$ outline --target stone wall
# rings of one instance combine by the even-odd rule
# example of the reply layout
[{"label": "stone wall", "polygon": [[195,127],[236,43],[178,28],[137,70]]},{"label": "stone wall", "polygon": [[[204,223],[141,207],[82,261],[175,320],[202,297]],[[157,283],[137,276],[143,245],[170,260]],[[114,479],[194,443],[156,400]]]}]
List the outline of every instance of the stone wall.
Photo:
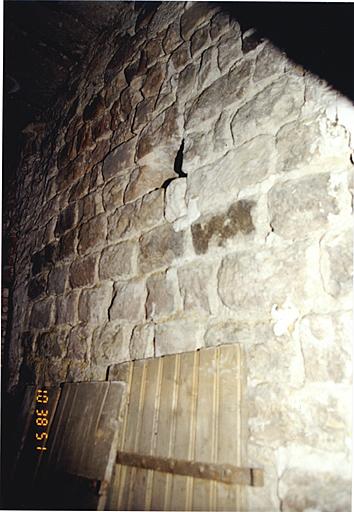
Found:
[{"label": "stone wall", "polygon": [[354,121],[352,105],[323,82],[293,63],[268,41],[257,39],[252,30],[242,33],[239,25],[213,4],[165,2],[154,13],[130,2],[119,26],[103,33],[88,51],[81,73],[68,84],[69,93],[58,99],[45,121],[26,128],[17,189],[17,241],[9,388],[34,382],[48,385],[64,381],[103,380],[114,363],[236,342],[243,344],[247,356],[249,419],[248,459],[252,466],[265,468],[265,488],[249,489],[249,511],[342,511],[350,509],[351,383],[351,290]]}]

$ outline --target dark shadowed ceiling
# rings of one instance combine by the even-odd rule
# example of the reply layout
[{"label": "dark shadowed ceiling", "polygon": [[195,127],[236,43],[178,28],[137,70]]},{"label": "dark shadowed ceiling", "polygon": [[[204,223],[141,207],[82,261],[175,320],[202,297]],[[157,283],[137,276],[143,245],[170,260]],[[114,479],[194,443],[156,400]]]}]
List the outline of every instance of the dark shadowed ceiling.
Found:
[{"label": "dark shadowed ceiling", "polygon": [[[4,140],[5,172],[12,174],[18,153],[19,132],[28,122],[38,119],[43,111],[65,88],[68,75],[84,58],[87,48],[104,29],[118,22],[122,16],[130,14],[135,6],[130,2],[104,1],[28,1],[6,0],[4,10]],[[354,100],[354,40],[353,35],[354,3],[318,3],[220,2],[221,7],[230,12],[241,24],[243,28],[256,27],[260,32],[286,51],[295,61],[326,79],[343,93]],[[144,2],[147,9],[154,9],[160,2]]]}]

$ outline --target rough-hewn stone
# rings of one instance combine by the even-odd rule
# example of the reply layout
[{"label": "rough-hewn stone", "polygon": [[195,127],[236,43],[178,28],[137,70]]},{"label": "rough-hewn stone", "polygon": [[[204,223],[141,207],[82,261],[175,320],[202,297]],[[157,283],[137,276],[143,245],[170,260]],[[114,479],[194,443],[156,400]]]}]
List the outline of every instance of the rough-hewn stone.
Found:
[{"label": "rough-hewn stone", "polygon": [[135,327],[132,334],[129,347],[130,357],[132,360],[149,358],[154,356],[154,328],[153,324],[144,324]]},{"label": "rough-hewn stone", "polygon": [[209,300],[209,295],[211,294],[210,283],[213,272],[213,265],[194,263],[178,269],[178,281],[180,290],[182,297],[184,310],[187,312],[194,311],[203,314],[208,314],[211,312]]},{"label": "rough-hewn stone", "polygon": [[92,285],[95,281],[96,275],[97,255],[91,255],[87,257],[82,259],[74,260],[70,267],[70,272],[69,277],[70,283],[73,288]]},{"label": "rough-hewn stone", "polygon": [[336,214],[338,210],[335,197],[329,195],[329,184],[330,176],[326,174],[307,176],[297,180],[291,180],[279,183],[273,186],[268,195],[268,200],[270,220],[274,232],[287,239],[302,238],[306,237],[309,231],[326,227],[329,214]]},{"label": "rough-hewn stone", "polygon": [[46,298],[34,304],[31,312],[30,323],[31,327],[41,329],[46,328],[51,326],[53,321],[54,306],[52,298]]},{"label": "rough-hewn stone", "polygon": [[55,228],[55,235],[57,236],[74,227],[76,220],[76,205],[74,204],[70,204],[66,209],[61,212],[58,218],[56,227]]},{"label": "rough-hewn stone", "polygon": [[164,225],[154,229],[141,237],[139,241],[140,250],[139,257],[139,264],[141,272],[147,272],[162,267],[168,266],[176,257],[180,257],[183,253],[184,241],[184,237],[183,232],[175,232],[170,225]]},{"label": "rough-hewn stone", "polygon": [[254,230],[254,226],[251,213],[254,203],[249,201],[239,201],[229,207],[226,213],[200,219],[191,226],[193,245],[197,254],[202,254],[207,252],[210,245],[224,246],[227,241],[239,234],[249,235]]},{"label": "rough-hewn stone", "polygon": [[142,280],[133,280],[129,281],[116,283],[114,289],[114,298],[110,308],[109,315],[111,320],[128,320],[132,322],[142,322],[145,318],[145,309],[146,291],[145,282]]},{"label": "rough-hewn stone", "polygon": [[353,235],[351,230],[326,235],[321,241],[321,255],[320,266],[324,289],[327,293],[336,298],[344,296],[352,291],[353,277]]},{"label": "rough-hewn stone", "polygon": [[31,299],[36,299],[44,295],[46,291],[47,285],[47,275],[41,274],[41,275],[37,276],[29,281],[28,288],[28,297]]},{"label": "rough-hewn stone", "polygon": [[66,295],[58,296],[56,299],[56,324],[59,325],[73,325],[77,322],[78,300],[78,292],[70,292]]},{"label": "rough-hewn stone", "polygon": [[94,288],[83,290],[80,295],[78,312],[80,321],[92,324],[100,324],[103,322],[108,320],[108,312],[112,299],[113,286],[108,282],[106,283],[102,283],[98,286]]},{"label": "rough-hewn stone", "polygon": [[110,153],[104,160],[102,172],[105,180],[107,180],[113,176],[126,173],[135,166],[134,161],[135,150],[136,140],[132,139],[126,142],[125,142],[120,145]]},{"label": "rough-hewn stone", "polygon": [[90,220],[81,226],[79,237],[78,251],[81,255],[100,244],[102,244],[106,239],[107,225],[107,221],[105,215],[101,215]]},{"label": "rough-hewn stone", "polygon": [[67,331],[52,330],[52,331],[45,332],[38,335],[36,342],[36,349],[38,354],[44,357],[49,358],[62,357],[65,353],[67,342]]},{"label": "rough-hewn stone", "polygon": [[100,279],[117,279],[126,277],[130,275],[134,272],[135,265],[134,264],[134,259],[136,244],[133,242],[123,242],[121,243],[107,248],[103,250],[99,266],[99,275]]},{"label": "rough-hewn stone", "polygon": [[106,365],[114,363],[118,363],[129,359],[129,337],[124,326],[106,324],[103,328],[96,329],[93,335],[92,344],[92,360],[95,365]]},{"label": "rough-hewn stone", "polygon": [[148,319],[158,320],[170,316],[178,311],[180,304],[180,300],[178,286],[176,277],[176,273],[174,269],[171,269],[165,272],[154,274],[148,278],[146,283],[147,289],[146,314]]},{"label": "rough-hewn stone", "polygon": [[180,319],[165,323],[156,325],[155,330],[155,354],[157,357],[162,355],[195,350],[203,346],[203,328],[200,323],[193,320],[184,320]]},{"label": "rough-hewn stone", "polygon": [[72,328],[68,336],[68,340],[67,357],[71,359],[82,361],[87,360],[88,355],[91,342],[91,338],[92,332],[88,326],[84,324],[79,324]]},{"label": "rough-hewn stone", "polygon": [[187,185],[185,178],[175,180],[170,183],[166,190],[166,196],[165,217],[167,221],[172,222],[186,215],[187,211],[186,201],[185,197]]}]

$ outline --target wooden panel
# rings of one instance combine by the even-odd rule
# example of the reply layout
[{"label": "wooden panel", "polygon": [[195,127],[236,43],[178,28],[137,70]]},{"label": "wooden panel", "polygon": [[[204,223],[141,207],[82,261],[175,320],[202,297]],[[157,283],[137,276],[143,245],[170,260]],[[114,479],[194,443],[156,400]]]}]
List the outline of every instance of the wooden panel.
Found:
[{"label": "wooden panel", "polygon": [[[231,464],[240,468],[244,467],[246,453],[243,448],[245,427],[242,394],[244,376],[241,351],[239,345],[229,345],[131,363],[129,372],[124,370],[128,384],[129,404],[126,410],[124,434],[119,445],[119,451],[172,459],[219,464]],[[164,473],[143,467],[132,467],[117,463],[108,508],[114,510],[238,510],[244,508],[244,489],[242,485],[229,484],[178,474]],[[244,469],[248,476],[245,481],[250,483],[251,470]]]}]

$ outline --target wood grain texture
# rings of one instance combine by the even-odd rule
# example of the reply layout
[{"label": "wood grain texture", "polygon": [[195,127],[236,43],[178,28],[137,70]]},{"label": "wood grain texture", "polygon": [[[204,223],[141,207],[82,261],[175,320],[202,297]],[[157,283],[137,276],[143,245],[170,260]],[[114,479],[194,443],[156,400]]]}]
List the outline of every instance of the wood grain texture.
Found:
[{"label": "wood grain texture", "polygon": [[[245,376],[242,350],[239,345],[228,345],[191,352],[132,362],[121,371],[118,364],[112,371],[112,375],[123,375],[128,387],[129,403],[125,414],[123,434],[119,444],[119,452],[135,454],[130,461],[121,455],[115,468],[115,475],[112,482],[108,506],[109,510],[245,510],[244,484],[250,485],[261,484],[262,472],[246,467],[246,451],[245,447],[247,419],[245,415],[243,396]],[[207,464],[214,476],[221,475],[221,467],[228,470],[232,483],[201,478],[193,461],[201,461]],[[170,464],[171,459],[182,462],[175,463],[175,471],[162,472],[157,470],[156,464]],[[189,468],[182,471],[184,462]]]}]

